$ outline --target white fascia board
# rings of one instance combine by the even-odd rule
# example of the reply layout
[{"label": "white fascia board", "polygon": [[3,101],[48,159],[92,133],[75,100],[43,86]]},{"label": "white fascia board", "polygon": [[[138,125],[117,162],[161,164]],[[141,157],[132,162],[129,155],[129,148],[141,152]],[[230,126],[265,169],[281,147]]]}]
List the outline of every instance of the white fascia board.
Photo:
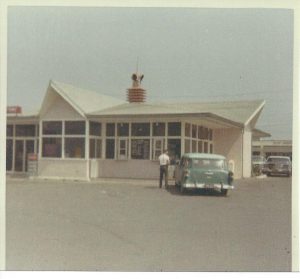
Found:
[{"label": "white fascia board", "polygon": [[252,121],[254,117],[261,112],[264,107],[266,102],[264,101],[262,101],[262,102],[254,112],[244,124],[245,127],[248,127],[251,121],[251,119]]},{"label": "white fascia board", "polygon": [[86,115],[85,114],[66,94],[52,81],[50,81],[50,85],[57,93],[58,94],[68,103],[85,119],[86,119]]}]

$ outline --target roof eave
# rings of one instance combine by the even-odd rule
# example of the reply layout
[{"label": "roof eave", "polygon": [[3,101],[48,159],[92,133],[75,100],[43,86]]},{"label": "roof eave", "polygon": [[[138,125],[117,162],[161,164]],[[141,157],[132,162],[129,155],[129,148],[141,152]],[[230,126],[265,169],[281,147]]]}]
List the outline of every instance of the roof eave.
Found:
[{"label": "roof eave", "polygon": [[212,113],[166,113],[164,114],[160,113],[158,114],[137,114],[139,115],[133,114],[101,114],[103,115],[88,114],[86,115],[88,119],[103,118],[120,118],[129,117],[133,118],[148,117],[154,117],[152,116],[161,117],[172,116],[176,117],[189,116],[193,117],[194,116],[199,116],[204,117],[211,118],[219,122],[227,123],[228,124],[235,127],[242,128],[244,127],[243,123],[239,123],[225,118]]}]

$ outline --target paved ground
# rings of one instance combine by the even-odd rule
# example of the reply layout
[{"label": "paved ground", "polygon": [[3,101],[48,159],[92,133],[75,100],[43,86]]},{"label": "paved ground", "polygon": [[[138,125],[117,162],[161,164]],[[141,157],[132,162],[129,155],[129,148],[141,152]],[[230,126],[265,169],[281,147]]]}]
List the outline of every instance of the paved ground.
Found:
[{"label": "paved ground", "polygon": [[236,181],[236,189],[227,197],[216,195],[192,194],[181,196],[173,186],[169,191],[158,188],[155,181],[137,181],[105,180],[90,183],[78,182],[33,181],[21,179],[9,179],[7,183],[7,270],[74,270],[129,271],[291,271],[291,178],[273,178],[261,179],[254,178]]}]

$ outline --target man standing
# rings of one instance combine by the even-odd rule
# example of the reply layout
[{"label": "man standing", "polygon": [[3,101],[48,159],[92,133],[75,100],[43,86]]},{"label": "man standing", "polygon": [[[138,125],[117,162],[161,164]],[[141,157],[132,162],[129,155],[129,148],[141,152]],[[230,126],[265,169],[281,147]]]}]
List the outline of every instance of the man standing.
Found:
[{"label": "man standing", "polygon": [[158,159],[159,159],[160,167],[160,175],[159,186],[161,189],[162,185],[163,175],[165,178],[165,188],[168,188],[168,166],[170,162],[170,159],[168,155],[168,150],[165,149],[163,154],[160,155]]}]

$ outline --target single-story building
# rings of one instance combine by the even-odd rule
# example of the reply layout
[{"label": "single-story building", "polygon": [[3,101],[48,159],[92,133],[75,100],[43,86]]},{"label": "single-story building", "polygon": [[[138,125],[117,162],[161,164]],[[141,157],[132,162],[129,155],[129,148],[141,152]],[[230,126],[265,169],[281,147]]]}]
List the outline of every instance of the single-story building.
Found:
[{"label": "single-story building", "polygon": [[292,140],[254,140],[252,144],[252,154],[255,155],[260,155],[265,157],[266,158],[270,156],[286,156],[290,157],[291,160],[292,158]]},{"label": "single-story building", "polygon": [[134,74],[132,87],[127,90],[127,101],[115,98],[75,87],[71,85],[51,80],[39,111],[35,113],[17,112],[12,113],[8,111],[7,120],[7,127],[6,168],[8,173],[23,172],[33,172],[41,178],[89,179],[98,178],[141,178],[150,179],[158,177],[158,157],[162,152],[164,148],[168,148],[172,165],[183,153],[190,152],[217,153],[226,156],[236,178],[251,177],[252,136],[256,131],[255,126],[265,104],[263,100],[199,103],[195,102],[185,103],[147,103],[146,98],[146,92],[141,86],[142,76]]}]

